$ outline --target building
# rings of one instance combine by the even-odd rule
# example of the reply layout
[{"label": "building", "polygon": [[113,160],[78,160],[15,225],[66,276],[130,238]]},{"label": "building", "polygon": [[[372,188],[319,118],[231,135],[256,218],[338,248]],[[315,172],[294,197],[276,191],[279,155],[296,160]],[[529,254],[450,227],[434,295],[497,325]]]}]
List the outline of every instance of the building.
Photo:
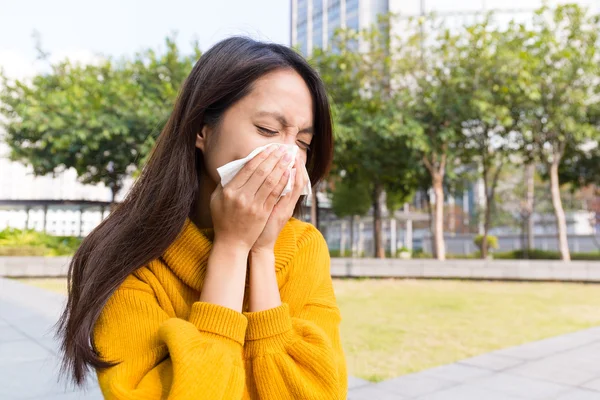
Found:
[{"label": "building", "polygon": [[[333,34],[337,28],[348,28],[358,30],[369,27],[375,23],[379,14],[393,13],[405,18],[434,13],[437,17],[442,18],[448,27],[459,26],[476,21],[477,17],[483,15],[489,11],[494,10],[500,23],[504,21],[516,20],[525,21],[531,18],[532,11],[542,6],[544,0],[463,0],[459,2],[448,0],[291,0],[291,23],[290,42],[292,46],[297,46],[304,55],[310,56],[314,48],[330,48]],[[577,3],[587,7],[593,12],[600,12],[600,0],[552,0],[547,2],[550,6],[562,3]],[[398,23],[391,29],[397,34],[402,33],[402,24]]]},{"label": "building", "polygon": [[[85,185],[78,182],[75,170],[70,169],[52,176],[35,177],[31,167],[9,160],[9,147],[4,141],[4,133],[0,127],[0,230],[8,227],[23,229],[28,228],[46,232],[55,235],[65,235],[84,236],[99,224],[109,211],[111,195],[110,189],[102,185]],[[131,182],[127,182],[126,186],[116,198],[120,201],[128,189]]]}]

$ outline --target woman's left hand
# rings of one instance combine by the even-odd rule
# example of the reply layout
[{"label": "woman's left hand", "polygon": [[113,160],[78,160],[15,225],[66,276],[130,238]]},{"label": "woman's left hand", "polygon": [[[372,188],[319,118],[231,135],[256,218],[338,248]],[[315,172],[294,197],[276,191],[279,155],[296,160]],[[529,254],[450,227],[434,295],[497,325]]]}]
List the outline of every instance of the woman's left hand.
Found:
[{"label": "woman's left hand", "polygon": [[294,167],[296,173],[291,175],[294,182],[293,190],[285,196],[281,197],[273,209],[264,229],[252,248],[251,252],[270,251],[274,250],[275,243],[281,231],[285,225],[293,215],[294,210],[302,191],[308,180],[307,172],[301,157],[296,157]]}]

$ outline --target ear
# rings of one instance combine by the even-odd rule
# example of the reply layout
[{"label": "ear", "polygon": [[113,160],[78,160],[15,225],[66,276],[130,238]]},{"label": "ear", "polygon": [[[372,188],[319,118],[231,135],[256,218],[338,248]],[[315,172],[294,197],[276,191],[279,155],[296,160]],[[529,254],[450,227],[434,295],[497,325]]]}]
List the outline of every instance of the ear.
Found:
[{"label": "ear", "polygon": [[196,138],[196,147],[201,150],[204,151],[205,149],[206,143],[211,130],[208,126],[209,125],[204,125],[199,133],[197,133]]}]

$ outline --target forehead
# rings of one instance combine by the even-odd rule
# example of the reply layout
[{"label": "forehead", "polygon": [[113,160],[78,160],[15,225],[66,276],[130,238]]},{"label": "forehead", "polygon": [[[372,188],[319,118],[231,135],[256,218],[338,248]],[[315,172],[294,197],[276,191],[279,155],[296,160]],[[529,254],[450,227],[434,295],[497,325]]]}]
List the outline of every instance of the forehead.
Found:
[{"label": "forehead", "polygon": [[249,95],[245,98],[248,107],[254,112],[263,111],[269,111],[282,113],[294,124],[311,124],[313,117],[313,102],[310,90],[300,75],[293,70],[285,69],[268,73],[254,82],[252,90]]}]

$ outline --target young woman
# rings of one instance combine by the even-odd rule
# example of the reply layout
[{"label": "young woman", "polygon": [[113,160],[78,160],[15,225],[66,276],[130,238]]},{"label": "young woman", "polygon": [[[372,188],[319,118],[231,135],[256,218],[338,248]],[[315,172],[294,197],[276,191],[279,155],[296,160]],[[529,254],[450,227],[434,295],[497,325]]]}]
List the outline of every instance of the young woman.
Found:
[{"label": "young woman", "polygon": [[[347,388],[346,370],[339,334],[340,315],[333,292],[326,241],[315,227],[291,217],[302,201],[301,190],[310,179],[314,185],[322,179],[331,165],[333,144],[330,110],[322,81],[303,58],[287,47],[236,37],[218,43],[201,57],[184,83],[173,110],[142,173],[125,200],[85,240],[71,261],[69,276],[69,298],[59,325],[63,356],[63,368],[81,385],[88,367],[95,368],[103,395],[110,399],[345,399]],[[224,164],[247,156],[253,149],[269,144],[294,145],[300,147],[295,161],[273,145],[248,162],[233,180],[223,187],[216,170]],[[294,185],[292,193],[279,197],[291,176]],[[293,175],[288,167],[292,161],[297,172]]]}]

